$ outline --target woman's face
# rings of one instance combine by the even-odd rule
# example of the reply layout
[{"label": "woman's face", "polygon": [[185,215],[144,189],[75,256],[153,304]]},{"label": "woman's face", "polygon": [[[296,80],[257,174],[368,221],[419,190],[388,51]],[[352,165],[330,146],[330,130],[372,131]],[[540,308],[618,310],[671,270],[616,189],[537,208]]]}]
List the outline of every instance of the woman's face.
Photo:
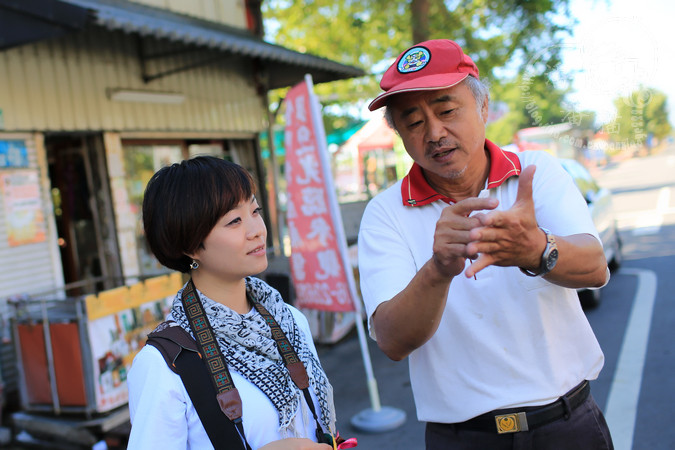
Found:
[{"label": "woman's face", "polygon": [[266,243],[267,230],[262,217],[260,208],[254,196],[250,200],[242,202],[236,207],[225,214],[217,223],[203,242],[203,248],[199,248],[192,257],[199,262],[199,271],[209,272],[213,275],[229,281],[237,281],[247,276],[259,274],[267,268]]}]

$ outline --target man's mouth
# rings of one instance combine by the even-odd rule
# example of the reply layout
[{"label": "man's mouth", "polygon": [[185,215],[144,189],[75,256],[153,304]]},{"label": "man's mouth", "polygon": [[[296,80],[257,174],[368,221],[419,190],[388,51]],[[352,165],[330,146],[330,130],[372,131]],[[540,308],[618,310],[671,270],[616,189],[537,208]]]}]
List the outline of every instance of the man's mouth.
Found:
[{"label": "man's mouth", "polygon": [[450,148],[452,149],[447,149],[435,152],[431,154],[432,159],[441,159],[449,155],[454,151],[457,150],[454,148]]}]

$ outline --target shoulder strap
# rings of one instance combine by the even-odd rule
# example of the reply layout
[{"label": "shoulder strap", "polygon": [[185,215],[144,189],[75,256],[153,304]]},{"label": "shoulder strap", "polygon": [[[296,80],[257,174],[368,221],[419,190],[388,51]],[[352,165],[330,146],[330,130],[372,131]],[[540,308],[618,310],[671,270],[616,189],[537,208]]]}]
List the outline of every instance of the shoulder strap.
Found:
[{"label": "shoulder strap", "polygon": [[215,449],[232,449],[234,444],[237,449],[250,450],[250,446],[244,441],[235,423],[225,417],[217,400],[210,375],[197,349],[196,343],[188,333],[180,326],[171,326],[166,322],[148,335],[147,345],[152,345],[160,351],[170,369],[180,376],[194,406],[211,442]]},{"label": "shoulder strap", "polygon": [[178,373],[175,364],[176,359],[182,350],[192,351],[190,352],[199,353],[195,342],[190,335],[173,321],[166,321],[157,326],[155,330],[148,334],[146,343],[153,346],[158,349],[165,360],[169,368],[176,373]]},{"label": "shoulder strap", "polygon": [[204,358],[204,364],[210,375],[210,380],[216,393],[216,397],[223,413],[238,426],[243,437],[243,429],[240,425],[242,420],[242,403],[239,393],[232,380],[228,367],[208,318],[195,287],[191,277],[182,292],[182,303],[189,325],[198,347],[200,355]]}]

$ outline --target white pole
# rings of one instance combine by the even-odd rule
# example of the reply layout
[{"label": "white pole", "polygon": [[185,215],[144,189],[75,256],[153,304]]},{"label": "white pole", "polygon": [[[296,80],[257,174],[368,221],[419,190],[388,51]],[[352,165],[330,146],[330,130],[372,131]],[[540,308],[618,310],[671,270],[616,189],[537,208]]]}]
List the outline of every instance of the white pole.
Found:
[{"label": "white pole", "polygon": [[334,220],[336,236],[355,311],[355,321],[366,375],[371,407],[357,414],[351,421],[352,425],[358,429],[370,432],[379,432],[392,430],[402,425],[406,419],[406,415],[404,411],[394,408],[381,406],[376,380],[374,376],[363,324],[363,315],[360,298],[357,293],[353,272],[348,255],[344,229],[333,180],[326,142],[324,126],[318,100],[314,95],[311,75],[307,74],[305,78],[308,88],[311,113],[315,128],[319,155],[321,159],[323,173],[332,216]]}]

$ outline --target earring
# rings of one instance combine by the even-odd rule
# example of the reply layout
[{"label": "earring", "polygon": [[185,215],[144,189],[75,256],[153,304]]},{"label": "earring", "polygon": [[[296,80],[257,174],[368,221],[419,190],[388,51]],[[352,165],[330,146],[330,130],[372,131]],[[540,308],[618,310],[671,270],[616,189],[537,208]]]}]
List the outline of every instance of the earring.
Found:
[{"label": "earring", "polygon": [[190,269],[195,270],[199,267],[199,263],[195,260],[193,259],[191,264],[189,265]]}]

